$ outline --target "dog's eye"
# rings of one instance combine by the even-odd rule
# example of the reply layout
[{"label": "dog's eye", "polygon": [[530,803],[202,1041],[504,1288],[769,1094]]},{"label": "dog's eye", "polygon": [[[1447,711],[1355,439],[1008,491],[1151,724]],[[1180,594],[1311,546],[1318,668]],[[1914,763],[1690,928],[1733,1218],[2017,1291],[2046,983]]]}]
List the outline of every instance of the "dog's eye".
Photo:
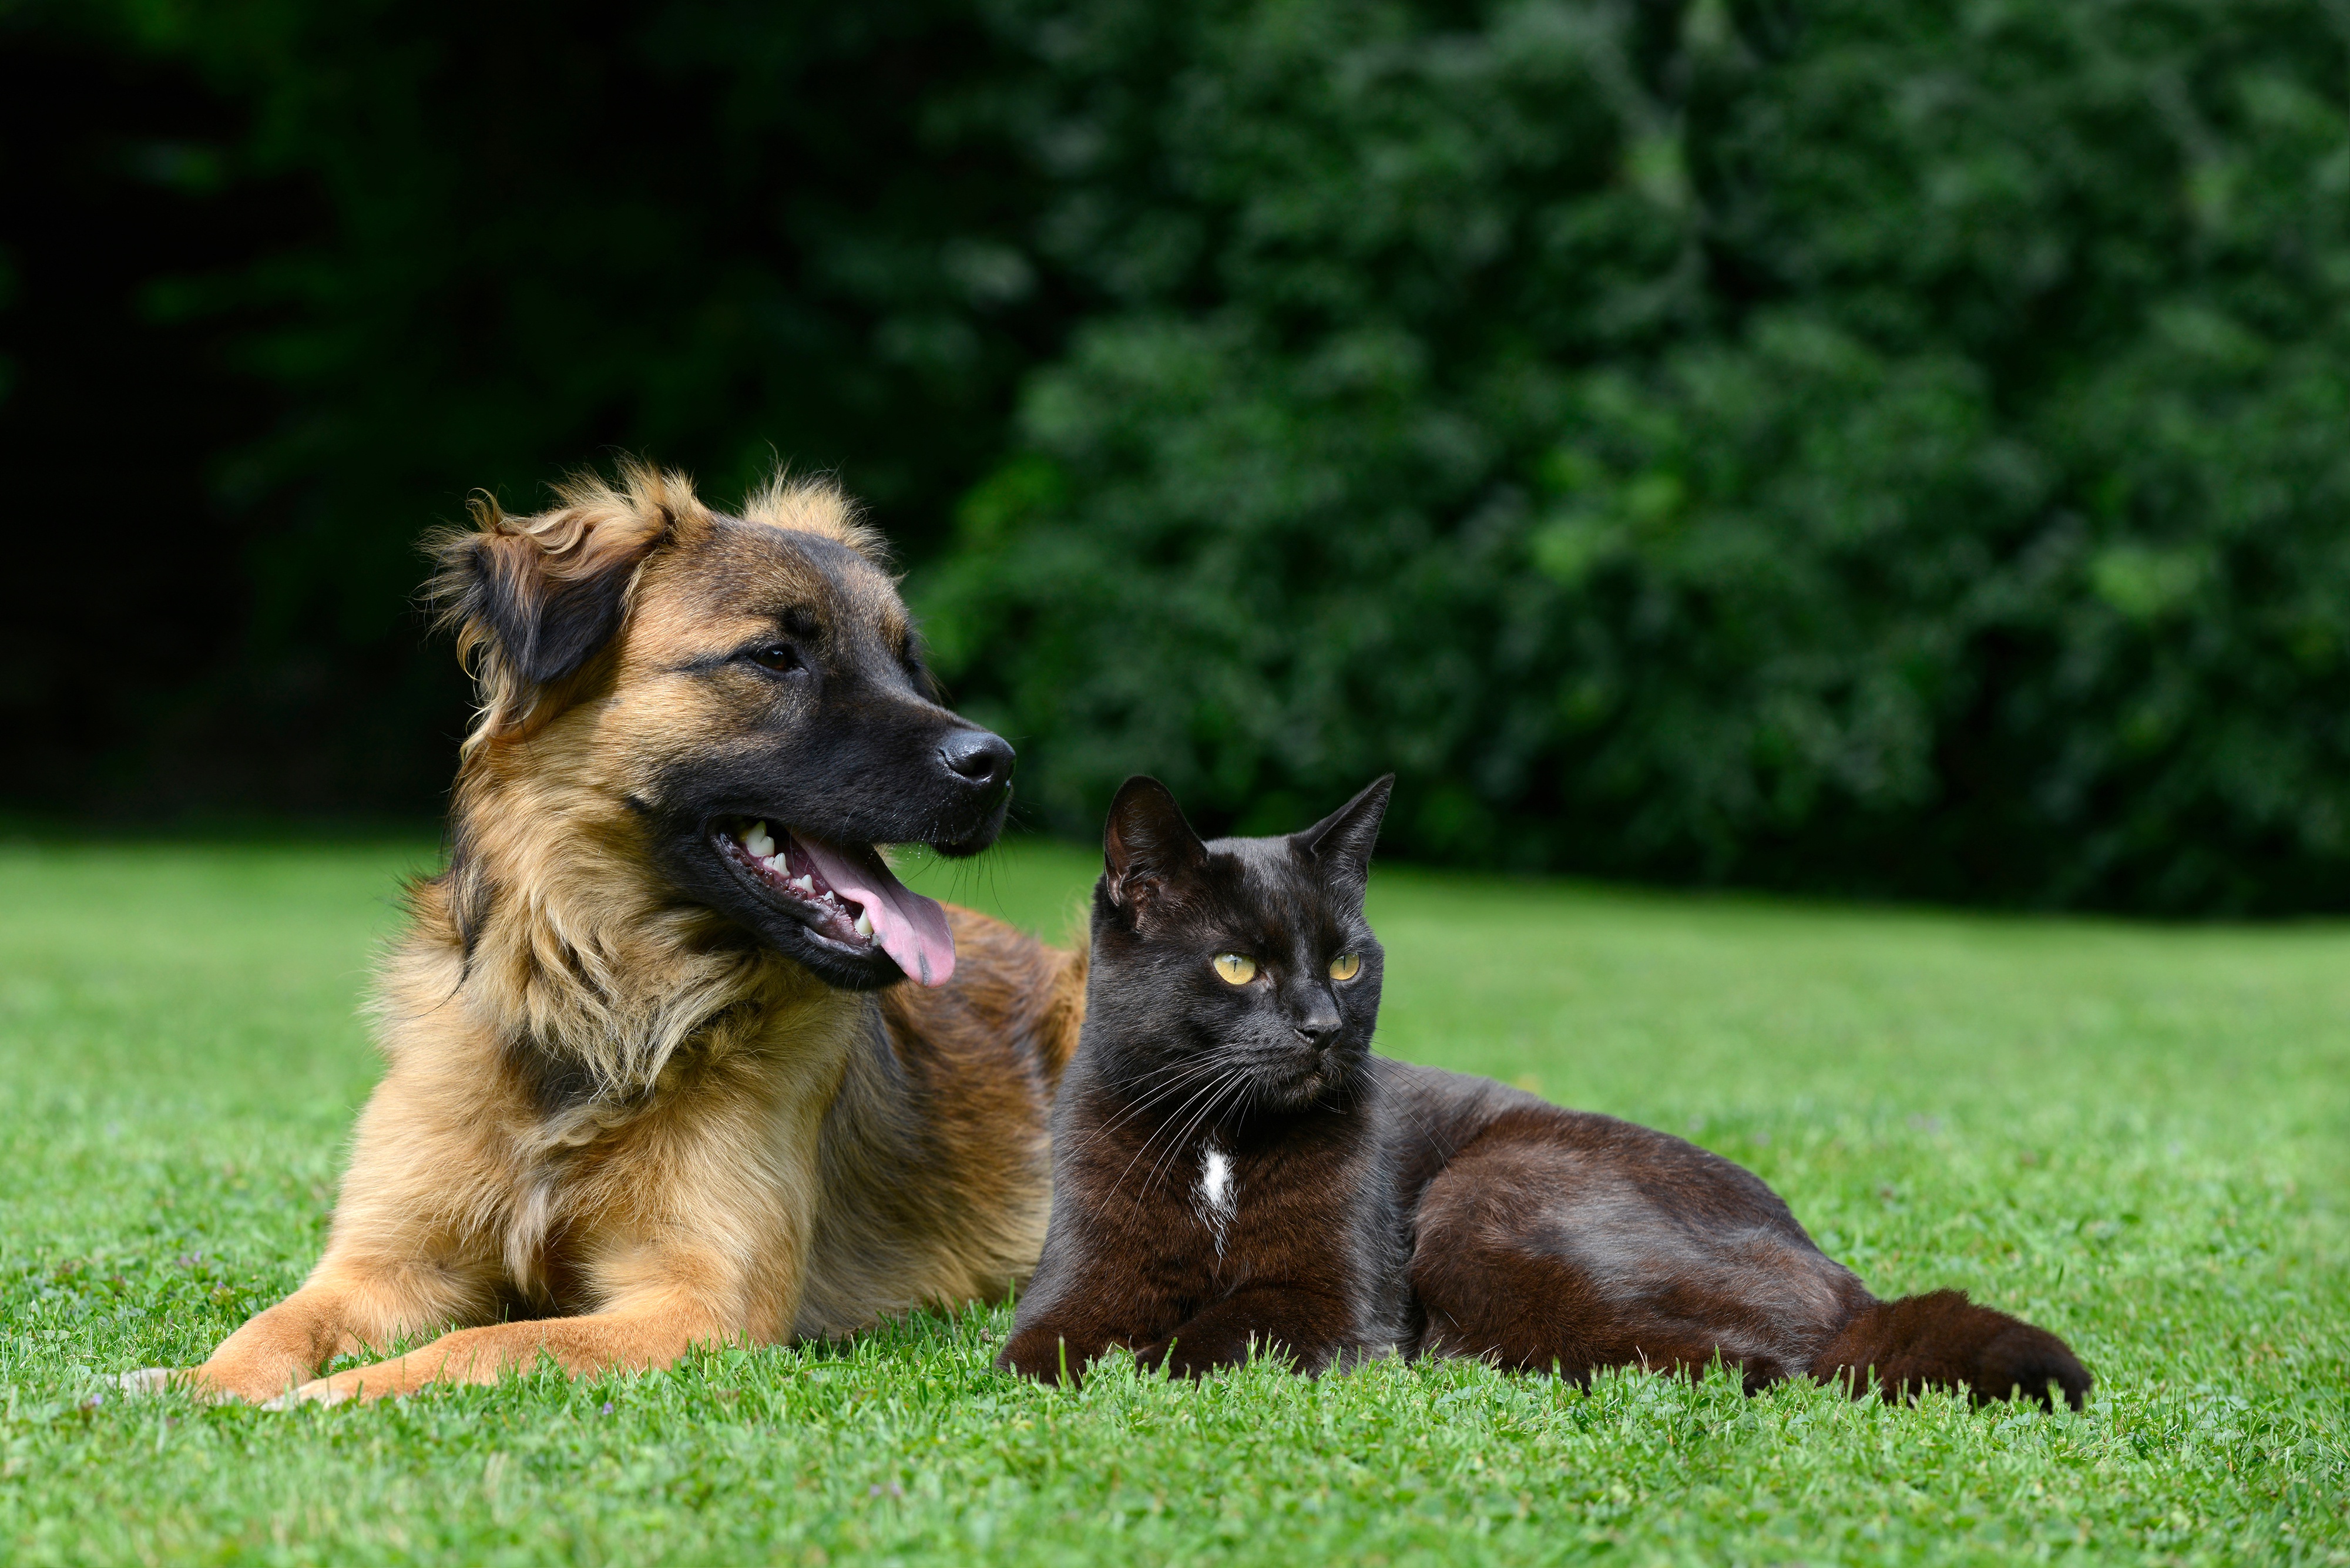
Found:
[{"label": "dog's eye", "polygon": [[1257,966],[1253,960],[1243,955],[1232,953],[1218,954],[1213,961],[1213,967],[1220,977],[1229,983],[1236,986],[1247,983],[1257,973]]},{"label": "dog's eye", "polygon": [[789,644],[779,643],[756,649],[748,656],[753,661],[768,670],[780,672],[799,669],[802,662],[795,648]]},{"label": "dog's eye", "polygon": [[1360,971],[1360,960],[1358,955],[1352,953],[1340,954],[1331,962],[1328,971],[1332,979],[1342,982],[1351,981]]}]

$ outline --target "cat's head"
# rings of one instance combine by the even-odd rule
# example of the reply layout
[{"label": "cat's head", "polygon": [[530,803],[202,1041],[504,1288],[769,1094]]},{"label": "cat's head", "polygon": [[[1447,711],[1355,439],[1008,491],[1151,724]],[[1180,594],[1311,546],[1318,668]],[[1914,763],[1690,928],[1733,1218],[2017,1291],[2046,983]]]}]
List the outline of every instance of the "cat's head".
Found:
[{"label": "cat's head", "polygon": [[1222,1119],[1257,1110],[1295,1110],[1346,1093],[1366,1070],[1380,996],[1384,954],[1363,913],[1368,866],[1393,781],[1391,774],[1374,783],[1322,822],[1286,836],[1201,840],[1165,786],[1149,776],[1129,778],[1115,797],[1105,830],[1105,871],[1095,890],[1087,1036],[1112,1057],[1101,1065],[1137,1092]]}]

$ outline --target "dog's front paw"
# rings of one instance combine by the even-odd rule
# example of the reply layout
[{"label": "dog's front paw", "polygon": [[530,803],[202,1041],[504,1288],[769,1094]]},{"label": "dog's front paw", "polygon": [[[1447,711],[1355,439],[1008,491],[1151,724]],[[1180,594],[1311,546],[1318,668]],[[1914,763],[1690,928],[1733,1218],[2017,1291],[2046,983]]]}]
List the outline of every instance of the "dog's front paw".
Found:
[{"label": "dog's front paw", "polygon": [[[285,1410],[302,1404],[336,1405],[355,1399],[386,1397],[398,1392],[389,1373],[380,1366],[355,1368],[326,1377],[316,1378],[291,1388],[263,1404],[265,1409]],[[372,1386],[361,1374],[373,1373]]]},{"label": "dog's front paw", "polygon": [[209,1366],[174,1367],[149,1367],[117,1375],[113,1384],[127,1397],[160,1394],[173,1391],[182,1392],[193,1397],[215,1403],[239,1399],[255,1403],[267,1397],[267,1390],[239,1386],[235,1381],[224,1380]]},{"label": "dog's front paw", "polygon": [[213,1403],[239,1401],[274,1409],[286,1408],[291,1402],[317,1400],[332,1403],[351,1395],[323,1393],[335,1379],[301,1380],[298,1374],[280,1375],[274,1383],[265,1381],[267,1375],[255,1371],[227,1372],[209,1365],[193,1367],[150,1367],[116,1375],[110,1381],[126,1397],[180,1391]]},{"label": "dog's front paw", "polygon": [[116,1388],[127,1397],[162,1392],[175,1386],[195,1387],[195,1381],[190,1369],[172,1367],[149,1367],[116,1375],[113,1380]]}]

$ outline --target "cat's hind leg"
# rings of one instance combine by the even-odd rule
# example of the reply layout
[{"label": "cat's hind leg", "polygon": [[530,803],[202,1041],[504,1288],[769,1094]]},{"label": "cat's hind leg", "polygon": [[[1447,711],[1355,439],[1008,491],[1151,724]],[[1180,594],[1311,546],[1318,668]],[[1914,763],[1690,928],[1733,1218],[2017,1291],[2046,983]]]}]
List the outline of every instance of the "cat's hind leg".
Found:
[{"label": "cat's hind leg", "polygon": [[1575,1125],[1546,1108],[1500,1118],[1454,1155],[1426,1189],[1418,1206],[1410,1283],[1425,1324],[1419,1348],[1430,1354],[1479,1357],[1513,1370],[1549,1371],[1580,1381],[1596,1368],[1625,1366],[1699,1375],[1717,1358],[1736,1370],[1750,1392],[1804,1371],[1868,1296],[1853,1276],[1820,1253],[1763,1188],[1708,1156],[1657,1174],[1614,1147],[1576,1147]]},{"label": "cat's hind leg", "polygon": [[1749,1391],[1800,1373],[1896,1397],[1929,1387],[1968,1390],[1978,1402],[2020,1396],[2050,1406],[2052,1384],[2074,1408],[2082,1407],[2091,1376],[2059,1337],[1948,1290],[1883,1303],[1816,1248],[1776,1197],[1748,1172],[1663,1135],[1544,1108],[1500,1116],[1445,1165],[1421,1198],[1410,1280],[1426,1321],[1421,1349],[1581,1377],[1596,1367],[1635,1365],[1697,1373],[1716,1357],[1739,1369]]}]

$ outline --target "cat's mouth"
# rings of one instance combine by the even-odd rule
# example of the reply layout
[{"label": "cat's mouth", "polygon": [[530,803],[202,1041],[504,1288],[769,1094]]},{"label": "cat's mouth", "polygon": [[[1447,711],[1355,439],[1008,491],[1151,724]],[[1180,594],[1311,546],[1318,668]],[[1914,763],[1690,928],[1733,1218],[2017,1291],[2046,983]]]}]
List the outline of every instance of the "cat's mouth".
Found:
[{"label": "cat's mouth", "polygon": [[1255,1103],[1278,1110],[1297,1110],[1335,1093],[1352,1081],[1360,1065],[1360,1057],[1333,1051],[1304,1052],[1260,1063],[1253,1070]]},{"label": "cat's mouth", "polygon": [[818,941],[859,956],[885,951],[907,976],[925,985],[944,984],[956,965],[953,940],[941,905],[904,887],[872,846],[837,846],[764,819],[722,818],[712,825],[711,839],[721,858],[771,906],[792,918]]}]

